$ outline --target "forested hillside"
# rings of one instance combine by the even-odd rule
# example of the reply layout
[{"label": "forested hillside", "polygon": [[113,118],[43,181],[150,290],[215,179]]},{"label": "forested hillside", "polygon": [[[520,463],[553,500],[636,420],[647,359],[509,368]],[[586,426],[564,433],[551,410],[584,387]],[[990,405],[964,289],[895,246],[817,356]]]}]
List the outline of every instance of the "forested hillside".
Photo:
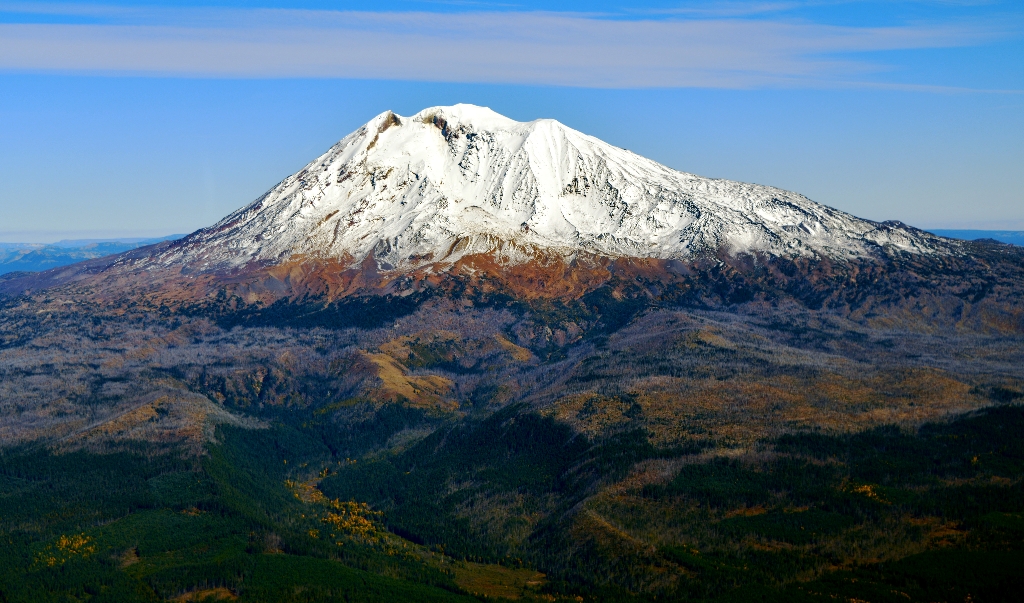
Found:
[{"label": "forested hillside", "polygon": [[524,600],[565,601],[1013,601],[1023,586],[1019,569],[1024,561],[1024,370],[1018,257],[1005,246],[977,242],[974,256],[931,262],[911,257],[881,268],[770,263],[748,258],[694,265],[670,280],[661,272],[622,268],[577,296],[529,297],[484,276],[445,279],[410,295],[367,293],[333,300],[313,294],[249,304],[226,285],[210,297],[178,299],[96,289],[86,280],[0,299],[0,539],[0,592],[6,601],[339,601]]}]

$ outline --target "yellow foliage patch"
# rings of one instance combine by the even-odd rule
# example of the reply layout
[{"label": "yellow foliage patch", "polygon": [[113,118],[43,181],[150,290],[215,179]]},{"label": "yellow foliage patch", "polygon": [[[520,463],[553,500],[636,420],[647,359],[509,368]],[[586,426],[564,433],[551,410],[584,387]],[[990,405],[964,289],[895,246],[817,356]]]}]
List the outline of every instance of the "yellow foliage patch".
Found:
[{"label": "yellow foliage patch", "polygon": [[879,495],[874,486],[869,484],[862,485],[849,487],[850,492],[863,495],[870,499],[887,504],[890,504],[883,497]]},{"label": "yellow foliage patch", "polygon": [[321,520],[324,524],[329,524],[335,530],[352,535],[365,536],[373,536],[378,530],[371,518],[379,516],[380,512],[372,511],[366,503],[360,503],[353,501],[344,502],[334,499],[329,503],[334,511],[327,511]]},{"label": "yellow foliage patch", "polygon": [[50,545],[36,557],[36,564],[51,567],[62,565],[76,558],[87,558],[96,552],[96,547],[92,538],[82,533],[75,535],[61,535],[56,542]]},{"label": "yellow foliage patch", "polygon": [[[373,521],[383,513],[373,510],[365,503],[327,498],[317,487],[315,482],[298,482],[286,479],[285,485],[293,494],[298,499],[309,504],[324,507],[324,511],[320,516],[320,521],[332,530],[332,538],[342,535],[359,537],[365,540],[376,541],[384,531]],[[308,532],[312,538],[320,538],[319,530],[313,529]]]}]

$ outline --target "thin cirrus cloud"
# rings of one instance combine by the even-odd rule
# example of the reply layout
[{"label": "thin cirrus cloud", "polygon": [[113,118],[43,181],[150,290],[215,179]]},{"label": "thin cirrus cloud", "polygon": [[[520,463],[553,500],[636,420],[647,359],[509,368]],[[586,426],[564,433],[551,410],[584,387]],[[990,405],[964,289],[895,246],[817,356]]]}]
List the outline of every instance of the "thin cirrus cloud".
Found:
[{"label": "thin cirrus cloud", "polygon": [[[967,46],[1001,38],[1007,33],[991,25],[913,25],[889,27],[848,27],[799,22],[726,18],[623,20],[583,14],[531,12],[471,12],[448,14],[421,12],[357,12],[268,9],[122,9],[98,6],[64,5],[37,5],[36,14],[45,12],[50,22],[0,23],[0,70],[11,72],[46,72],[205,77],[271,78],[354,78],[481,83],[507,83],[619,88],[689,87],[748,88],[752,87],[895,86],[870,81],[870,75],[888,68],[863,57],[871,52]],[[69,22],[53,22],[52,16],[67,16]]]}]

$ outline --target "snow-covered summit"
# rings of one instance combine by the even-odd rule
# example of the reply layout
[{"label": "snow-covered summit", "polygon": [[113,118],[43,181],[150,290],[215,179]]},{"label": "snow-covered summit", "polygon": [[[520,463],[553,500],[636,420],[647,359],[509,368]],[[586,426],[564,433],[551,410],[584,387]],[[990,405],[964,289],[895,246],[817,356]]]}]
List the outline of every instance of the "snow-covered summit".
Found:
[{"label": "snow-covered summit", "polygon": [[428,108],[409,118],[383,112],[250,205],[182,241],[162,258],[167,262],[185,261],[199,268],[236,268],[252,262],[278,262],[300,257],[329,258],[355,264],[371,256],[386,270],[450,263],[470,253],[496,253],[503,262],[515,263],[533,258],[539,253],[569,257],[582,253],[614,257],[687,258],[703,252],[764,252],[777,255],[845,258],[869,255],[884,247],[911,252],[930,252],[940,244],[937,238],[897,224],[869,222],[777,188],[702,177],[674,170],[547,119],[519,123],[480,106],[462,105]]}]

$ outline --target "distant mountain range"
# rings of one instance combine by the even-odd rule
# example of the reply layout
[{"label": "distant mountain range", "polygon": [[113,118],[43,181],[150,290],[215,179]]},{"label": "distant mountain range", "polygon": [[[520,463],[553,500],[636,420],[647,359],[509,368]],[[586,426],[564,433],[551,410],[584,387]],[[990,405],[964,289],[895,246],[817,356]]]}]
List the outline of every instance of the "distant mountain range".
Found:
[{"label": "distant mountain range", "polygon": [[82,261],[120,253],[159,242],[181,238],[181,233],[164,237],[154,238],[89,239],[65,240],[50,244],[12,243],[0,243],[0,274],[23,271],[28,272],[36,272],[72,264]]},{"label": "distant mountain range", "polygon": [[1020,246],[1024,246],[1024,231],[990,230],[948,229],[935,229],[928,231],[937,235],[950,238],[965,240],[979,240],[988,239]]}]

